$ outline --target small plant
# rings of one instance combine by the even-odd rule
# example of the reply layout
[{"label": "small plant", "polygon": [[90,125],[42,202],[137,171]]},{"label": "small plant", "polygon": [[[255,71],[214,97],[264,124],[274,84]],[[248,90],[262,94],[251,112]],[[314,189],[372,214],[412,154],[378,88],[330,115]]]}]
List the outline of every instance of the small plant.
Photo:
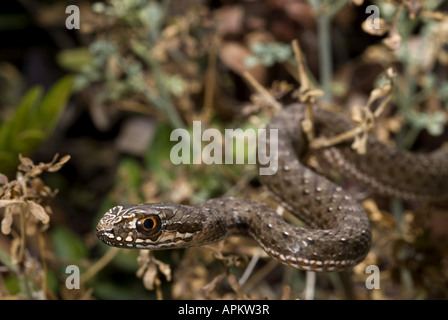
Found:
[{"label": "small plant", "polygon": [[58,81],[44,96],[43,89],[39,86],[29,89],[15,110],[14,114],[0,125],[0,172],[10,173],[17,164],[17,159],[19,154],[28,154],[41,144],[48,136],[54,128],[60,115],[68,100],[72,91],[72,77],[68,76]]},{"label": "small plant", "polygon": [[[199,93],[202,88],[202,80],[203,70],[196,67],[207,54],[212,33],[203,28],[204,13],[194,9],[184,15],[167,18],[168,1],[157,2],[136,0],[118,1],[113,0],[108,3],[93,3],[92,10],[97,14],[109,20],[111,25],[107,30],[96,34],[97,39],[89,46],[90,62],[83,65],[75,80],[75,90],[82,90],[94,84],[101,88],[100,93],[95,95],[96,102],[102,104],[107,102],[113,108],[144,113],[155,113],[151,108],[157,109],[168,121],[173,128],[186,127],[183,119],[193,107],[192,95]],[[69,66],[70,62],[65,59],[64,65]],[[70,57],[69,53],[65,52],[65,57]]]},{"label": "small plant", "polygon": [[[0,199],[1,233],[10,238],[10,249],[8,253],[0,249],[0,262],[8,269],[8,273],[0,273],[0,284],[5,281],[10,285],[3,289],[9,291],[5,293],[9,295],[20,293],[20,298],[36,299],[48,298],[45,244],[44,232],[49,228],[51,209],[47,202],[55,196],[57,192],[44,184],[40,176],[44,172],[57,172],[71,157],[66,156],[58,160],[57,154],[50,163],[34,164],[32,160],[19,155],[20,162],[15,180],[9,181],[7,177],[0,173]],[[38,243],[39,256],[34,255],[30,249],[33,243]],[[18,292],[12,292],[16,286],[16,283]],[[7,280],[2,278],[6,274]]]},{"label": "small plant", "polygon": [[246,66],[250,68],[260,63],[265,66],[270,67],[277,63],[282,63],[292,58],[292,54],[291,45],[287,44],[275,42],[270,43],[255,43],[251,46],[251,50],[254,55],[247,58],[245,62]]}]

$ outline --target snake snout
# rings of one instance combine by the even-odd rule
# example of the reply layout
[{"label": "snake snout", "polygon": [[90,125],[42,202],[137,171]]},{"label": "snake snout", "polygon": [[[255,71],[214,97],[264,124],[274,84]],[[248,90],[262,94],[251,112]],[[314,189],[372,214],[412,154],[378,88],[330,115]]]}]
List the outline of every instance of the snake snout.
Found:
[{"label": "snake snout", "polygon": [[108,235],[113,236],[114,236],[114,234],[112,230],[107,230],[100,227],[102,226],[97,226],[96,230],[96,234],[98,238],[102,240],[108,237]]}]

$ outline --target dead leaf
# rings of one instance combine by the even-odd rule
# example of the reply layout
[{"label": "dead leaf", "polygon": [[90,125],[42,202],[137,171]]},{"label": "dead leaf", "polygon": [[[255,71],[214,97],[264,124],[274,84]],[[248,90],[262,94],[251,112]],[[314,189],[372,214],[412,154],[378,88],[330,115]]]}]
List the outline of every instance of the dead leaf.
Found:
[{"label": "dead leaf", "polygon": [[218,274],[220,275],[215,276],[212,281],[209,282],[209,283],[202,287],[203,292],[207,295],[209,295],[216,287],[218,283],[222,281],[225,277],[227,275],[223,274]]},{"label": "dead leaf", "polygon": [[27,157],[23,157],[22,154],[19,154],[19,159],[20,163],[18,167],[19,170],[26,172],[30,171],[34,168],[34,164],[32,160],[31,159]]},{"label": "dead leaf", "polygon": [[167,264],[162,262],[162,261],[155,259],[155,261],[160,271],[165,277],[167,281],[171,281],[171,274],[172,274],[170,265]]},{"label": "dead leaf", "polygon": [[69,161],[71,157],[70,155],[65,155],[67,156],[62,157],[58,162],[51,165],[47,170],[49,172],[55,172],[61,169],[63,165]]},{"label": "dead leaf", "polygon": [[389,36],[382,41],[385,46],[391,50],[394,51],[398,50],[401,46],[402,39],[399,33],[394,29],[392,29],[389,34]]},{"label": "dead leaf", "polygon": [[50,219],[49,215],[46,213],[44,208],[40,205],[32,201],[27,201],[28,206],[28,210],[29,208],[31,214],[39,221],[40,221],[44,224],[48,224]]},{"label": "dead leaf", "polygon": [[2,185],[6,185],[8,182],[8,178],[4,175],[0,173],[0,184]]},{"label": "dead leaf", "polygon": [[146,289],[149,290],[153,290],[157,277],[157,268],[155,264],[151,263],[147,265],[146,270],[144,273],[143,278],[143,283]]},{"label": "dead leaf", "polygon": [[5,211],[4,216],[1,223],[1,232],[6,235],[9,235],[11,231],[11,227],[13,222],[12,213],[12,212],[11,208],[7,208]]}]

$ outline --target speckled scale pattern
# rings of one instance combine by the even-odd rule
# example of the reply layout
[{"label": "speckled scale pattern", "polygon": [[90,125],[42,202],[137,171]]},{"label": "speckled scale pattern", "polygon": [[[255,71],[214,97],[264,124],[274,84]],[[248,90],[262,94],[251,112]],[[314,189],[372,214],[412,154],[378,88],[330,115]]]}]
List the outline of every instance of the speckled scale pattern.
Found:
[{"label": "speckled scale pattern", "polygon": [[[218,241],[232,235],[252,237],[271,256],[281,262],[297,269],[319,271],[342,271],[352,267],[364,259],[371,245],[371,233],[369,221],[361,205],[339,186],[306,166],[303,157],[309,152],[305,136],[300,128],[300,123],[304,119],[305,107],[297,103],[284,109],[274,116],[266,130],[278,129],[278,166],[273,175],[260,175],[260,181],[268,188],[279,203],[306,223],[310,228],[297,227],[285,222],[275,210],[266,204],[247,199],[223,198],[213,199],[196,206],[165,204],[147,204],[131,206],[119,206],[111,209],[98,224],[97,231],[98,237],[110,245],[133,248],[162,249],[195,246]],[[319,161],[324,161],[336,168],[342,173],[356,180],[377,192],[413,201],[432,201],[446,197],[448,193],[448,151],[439,150],[431,154],[417,155],[387,147],[371,138],[365,155],[359,155],[350,148],[350,143],[345,143],[313,152]],[[351,125],[344,117],[321,109],[314,109],[317,136],[332,136],[349,130]],[[136,218],[157,213],[163,224],[157,233],[149,237],[135,230]],[[259,148],[269,148],[269,134],[266,141],[259,140]]]}]

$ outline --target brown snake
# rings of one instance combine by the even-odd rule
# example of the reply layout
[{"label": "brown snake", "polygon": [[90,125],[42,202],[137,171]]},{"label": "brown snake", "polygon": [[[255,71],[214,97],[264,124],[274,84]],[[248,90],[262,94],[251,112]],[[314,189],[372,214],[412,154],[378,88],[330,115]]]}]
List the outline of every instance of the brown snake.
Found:
[{"label": "brown snake", "polygon": [[[246,199],[224,198],[213,199],[201,204],[193,206],[170,204],[148,204],[116,206],[107,212],[97,226],[97,236],[108,245],[125,248],[160,249],[178,248],[202,245],[218,241],[233,235],[248,236],[254,239],[270,256],[287,265],[304,270],[321,271],[342,271],[352,267],[363,260],[369,251],[371,243],[371,233],[369,221],[361,205],[338,185],[304,165],[304,157],[308,151],[306,138],[299,125],[304,118],[305,110],[303,105],[297,104],[285,108],[273,117],[267,129],[278,129],[278,171],[272,175],[259,175],[260,180],[283,206],[306,223],[310,228],[297,227],[285,222],[272,208],[262,203]],[[313,152],[319,161],[324,161],[343,174],[359,182],[378,193],[411,201],[436,201],[448,196],[448,149],[443,149],[427,154],[415,154],[389,147],[369,137],[366,154],[360,155],[353,151],[348,142]],[[315,129],[318,136],[330,137],[347,131],[353,126],[343,116],[315,108],[314,113]],[[259,141],[258,147],[269,149],[269,137],[264,141]]]}]

